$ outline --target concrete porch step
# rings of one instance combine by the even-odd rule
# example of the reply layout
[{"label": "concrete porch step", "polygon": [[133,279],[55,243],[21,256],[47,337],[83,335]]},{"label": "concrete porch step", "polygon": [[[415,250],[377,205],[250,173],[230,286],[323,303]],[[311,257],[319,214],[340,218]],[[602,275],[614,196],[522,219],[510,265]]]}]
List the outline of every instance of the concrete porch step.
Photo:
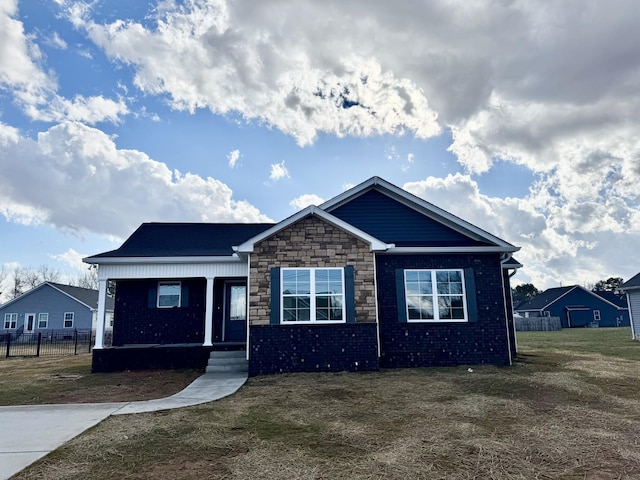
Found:
[{"label": "concrete porch step", "polygon": [[246,352],[243,350],[238,350],[234,351],[211,351],[206,369],[206,373],[247,372],[248,370],[248,362],[246,359]]}]

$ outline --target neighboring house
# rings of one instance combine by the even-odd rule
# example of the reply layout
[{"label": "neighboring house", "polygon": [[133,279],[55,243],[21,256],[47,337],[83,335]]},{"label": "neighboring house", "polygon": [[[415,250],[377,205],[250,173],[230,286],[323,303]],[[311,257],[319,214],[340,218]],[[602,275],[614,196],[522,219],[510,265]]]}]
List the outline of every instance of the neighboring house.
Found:
[{"label": "neighboring house", "polygon": [[[49,282],[45,282],[0,306],[0,333],[16,332],[31,333],[57,331],[88,330],[96,329],[98,300],[98,291],[94,290]],[[110,329],[113,311],[113,299],[107,297],[105,305],[106,328]]]},{"label": "neighboring house", "polygon": [[375,370],[381,367],[413,367],[467,364],[509,365],[516,352],[509,279],[516,264],[509,262],[517,247],[375,176],[319,206],[310,206],[277,224],[203,224],[149,223],[141,225],[119,249],[83,259],[87,263],[99,265],[100,319],[108,281],[116,281],[113,347],[103,348],[100,320],[93,356],[93,371],[157,367],[204,366],[212,349],[246,349],[250,375],[303,371]]},{"label": "neighboring house", "polygon": [[608,292],[593,292],[577,285],[549,289],[537,295],[530,300],[519,303],[515,308],[515,312],[527,318],[544,316],[559,317],[563,328],[580,327],[612,327],[629,326],[629,312],[621,296]]},{"label": "neighboring house", "polygon": [[637,340],[640,335],[640,273],[639,273],[633,277],[622,285],[619,289],[626,294],[627,303],[631,320],[632,337]]}]

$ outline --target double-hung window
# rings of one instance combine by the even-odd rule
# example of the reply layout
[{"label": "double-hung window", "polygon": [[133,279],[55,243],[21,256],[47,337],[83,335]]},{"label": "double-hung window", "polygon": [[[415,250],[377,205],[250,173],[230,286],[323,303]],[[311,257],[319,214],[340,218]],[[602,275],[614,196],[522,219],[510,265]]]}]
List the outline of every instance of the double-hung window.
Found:
[{"label": "double-hung window", "polygon": [[344,269],[340,268],[281,268],[281,322],[285,324],[290,323],[329,323],[346,321]]},{"label": "double-hung window", "polygon": [[38,329],[47,329],[48,327],[48,318],[49,314],[47,313],[39,313],[38,316]]},{"label": "double-hung window", "polygon": [[6,313],[4,319],[4,328],[7,329],[15,329],[17,326],[17,322],[18,314],[16,313]]},{"label": "double-hung window", "polygon": [[406,307],[406,317],[408,322],[468,321],[464,275],[464,271],[459,269],[447,270],[416,270],[404,270],[404,280]]},{"label": "double-hung window", "polygon": [[157,296],[157,308],[167,308],[180,307],[181,303],[181,282],[177,281],[163,281],[158,283]]},{"label": "double-hung window", "polygon": [[74,318],[74,313],[72,312],[65,312],[64,315],[63,328],[73,328]]}]

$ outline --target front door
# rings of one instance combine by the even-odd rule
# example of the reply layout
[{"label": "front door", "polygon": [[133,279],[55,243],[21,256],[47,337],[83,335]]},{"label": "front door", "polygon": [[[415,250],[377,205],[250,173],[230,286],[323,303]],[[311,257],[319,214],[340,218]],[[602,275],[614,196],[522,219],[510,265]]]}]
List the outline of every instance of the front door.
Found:
[{"label": "front door", "polygon": [[36,315],[33,313],[27,313],[29,314],[25,314],[25,325],[24,332],[27,333],[33,333],[35,328],[35,323]]},{"label": "front door", "polygon": [[223,341],[228,342],[242,342],[246,341],[247,327],[247,297],[246,282],[240,281],[225,281],[224,311],[223,336]]}]

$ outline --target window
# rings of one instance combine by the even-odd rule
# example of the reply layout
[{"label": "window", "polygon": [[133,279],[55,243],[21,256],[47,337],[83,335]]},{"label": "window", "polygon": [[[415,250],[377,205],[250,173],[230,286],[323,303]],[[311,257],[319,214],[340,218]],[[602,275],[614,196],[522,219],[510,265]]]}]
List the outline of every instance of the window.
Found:
[{"label": "window", "polygon": [[593,317],[595,322],[599,322],[601,318],[600,311],[598,310],[594,310],[593,313]]},{"label": "window", "polygon": [[344,295],[344,277],[342,268],[308,268],[304,269],[290,268],[282,268],[281,273],[281,323],[317,323],[345,322],[346,318]]},{"label": "window", "polygon": [[157,308],[168,308],[179,307],[181,303],[181,282],[177,282],[158,282],[157,299]]},{"label": "window", "polygon": [[468,321],[466,304],[464,278],[463,270],[405,270],[404,274],[406,309],[406,317],[409,322],[440,321]]},{"label": "window", "polygon": [[63,327],[66,328],[73,328],[74,318],[74,313],[72,312],[67,312],[65,313],[64,314],[64,318]]},{"label": "window", "polygon": [[47,313],[39,313],[38,316],[38,329],[47,329],[48,327],[48,318],[49,314]]},{"label": "window", "polygon": [[7,329],[15,329],[17,326],[17,322],[18,314],[16,313],[6,313],[4,319],[4,328]]},{"label": "window", "polygon": [[232,321],[246,321],[246,286],[232,285],[230,288],[230,295],[229,318]]}]

